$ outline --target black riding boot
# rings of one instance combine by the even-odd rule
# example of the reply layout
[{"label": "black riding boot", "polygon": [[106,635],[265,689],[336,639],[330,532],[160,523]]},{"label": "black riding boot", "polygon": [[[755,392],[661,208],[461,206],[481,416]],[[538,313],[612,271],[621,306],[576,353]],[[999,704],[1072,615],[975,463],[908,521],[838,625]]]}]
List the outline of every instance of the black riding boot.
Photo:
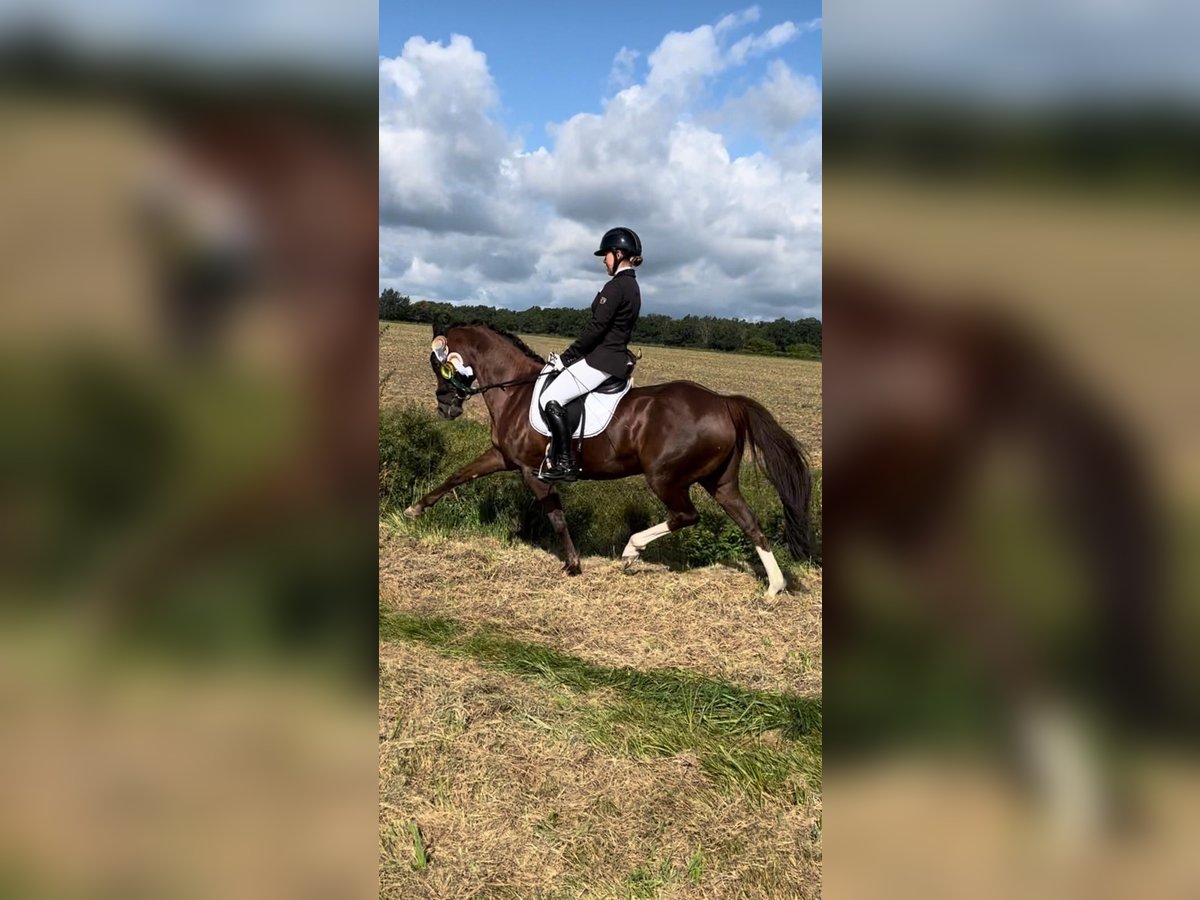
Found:
[{"label": "black riding boot", "polygon": [[550,465],[539,472],[539,478],[544,481],[576,481],[579,474],[572,454],[570,429],[565,408],[556,401],[550,401],[545,408],[545,416],[551,435]]}]

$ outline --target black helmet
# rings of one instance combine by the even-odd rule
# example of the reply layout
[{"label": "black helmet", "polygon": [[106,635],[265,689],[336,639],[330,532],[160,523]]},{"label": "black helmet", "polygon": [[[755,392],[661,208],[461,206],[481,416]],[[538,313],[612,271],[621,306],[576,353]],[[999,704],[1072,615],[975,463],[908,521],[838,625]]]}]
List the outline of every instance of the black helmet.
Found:
[{"label": "black helmet", "polygon": [[628,257],[640,257],[642,253],[642,246],[639,237],[633,230],[623,227],[618,227],[609,230],[604,235],[600,243],[600,248],[593,254],[597,256],[603,256],[609,251],[619,249],[624,251]]}]

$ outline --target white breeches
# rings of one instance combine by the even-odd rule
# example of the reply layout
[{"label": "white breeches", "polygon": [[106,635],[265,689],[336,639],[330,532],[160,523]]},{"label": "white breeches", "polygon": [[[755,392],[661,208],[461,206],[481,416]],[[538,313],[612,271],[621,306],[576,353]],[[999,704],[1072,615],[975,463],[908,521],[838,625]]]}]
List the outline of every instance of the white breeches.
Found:
[{"label": "white breeches", "polygon": [[583,358],[566,368],[544,392],[539,399],[539,404],[542,409],[551,401],[556,401],[565,406],[568,402],[593,390],[609,378],[609,374],[591,367]]}]

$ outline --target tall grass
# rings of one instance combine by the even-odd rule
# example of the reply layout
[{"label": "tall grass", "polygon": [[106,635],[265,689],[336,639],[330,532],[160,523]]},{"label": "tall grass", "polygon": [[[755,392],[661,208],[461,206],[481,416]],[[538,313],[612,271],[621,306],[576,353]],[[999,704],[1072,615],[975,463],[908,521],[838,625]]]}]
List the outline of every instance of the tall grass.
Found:
[{"label": "tall grass", "polygon": [[[559,543],[543,511],[517,473],[500,473],[460,487],[414,523],[407,523],[398,513],[491,445],[487,427],[471,421],[446,422],[427,410],[412,405],[383,410],[380,415],[380,516],[400,527],[443,534],[484,534],[506,540],[518,539],[556,553]],[[666,519],[667,511],[639,477],[615,481],[582,481],[560,489],[567,523],[577,548],[584,555],[617,556],[631,535]],[[650,544],[643,558],[677,569],[720,563],[740,563],[756,558],[753,547],[733,521],[697,486],[692,493],[700,518],[694,526]],[[742,491],[784,564],[793,562],[785,549],[783,508],[774,490],[764,476],[747,463],[741,476]],[[819,471],[813,473],[813,502],[810,511],[818,557],[820,553],[821,480]]]}]

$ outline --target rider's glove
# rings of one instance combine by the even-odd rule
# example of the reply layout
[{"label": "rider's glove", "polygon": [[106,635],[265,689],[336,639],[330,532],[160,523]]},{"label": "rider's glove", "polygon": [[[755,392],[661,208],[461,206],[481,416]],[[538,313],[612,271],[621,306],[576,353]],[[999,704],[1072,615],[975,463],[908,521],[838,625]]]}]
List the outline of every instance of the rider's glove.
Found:
[{"label": "rider's glove", "polygon": [[558,354],[553,352],[548,355],[547,361],[555,371],[561,371],[566,367]]}]

